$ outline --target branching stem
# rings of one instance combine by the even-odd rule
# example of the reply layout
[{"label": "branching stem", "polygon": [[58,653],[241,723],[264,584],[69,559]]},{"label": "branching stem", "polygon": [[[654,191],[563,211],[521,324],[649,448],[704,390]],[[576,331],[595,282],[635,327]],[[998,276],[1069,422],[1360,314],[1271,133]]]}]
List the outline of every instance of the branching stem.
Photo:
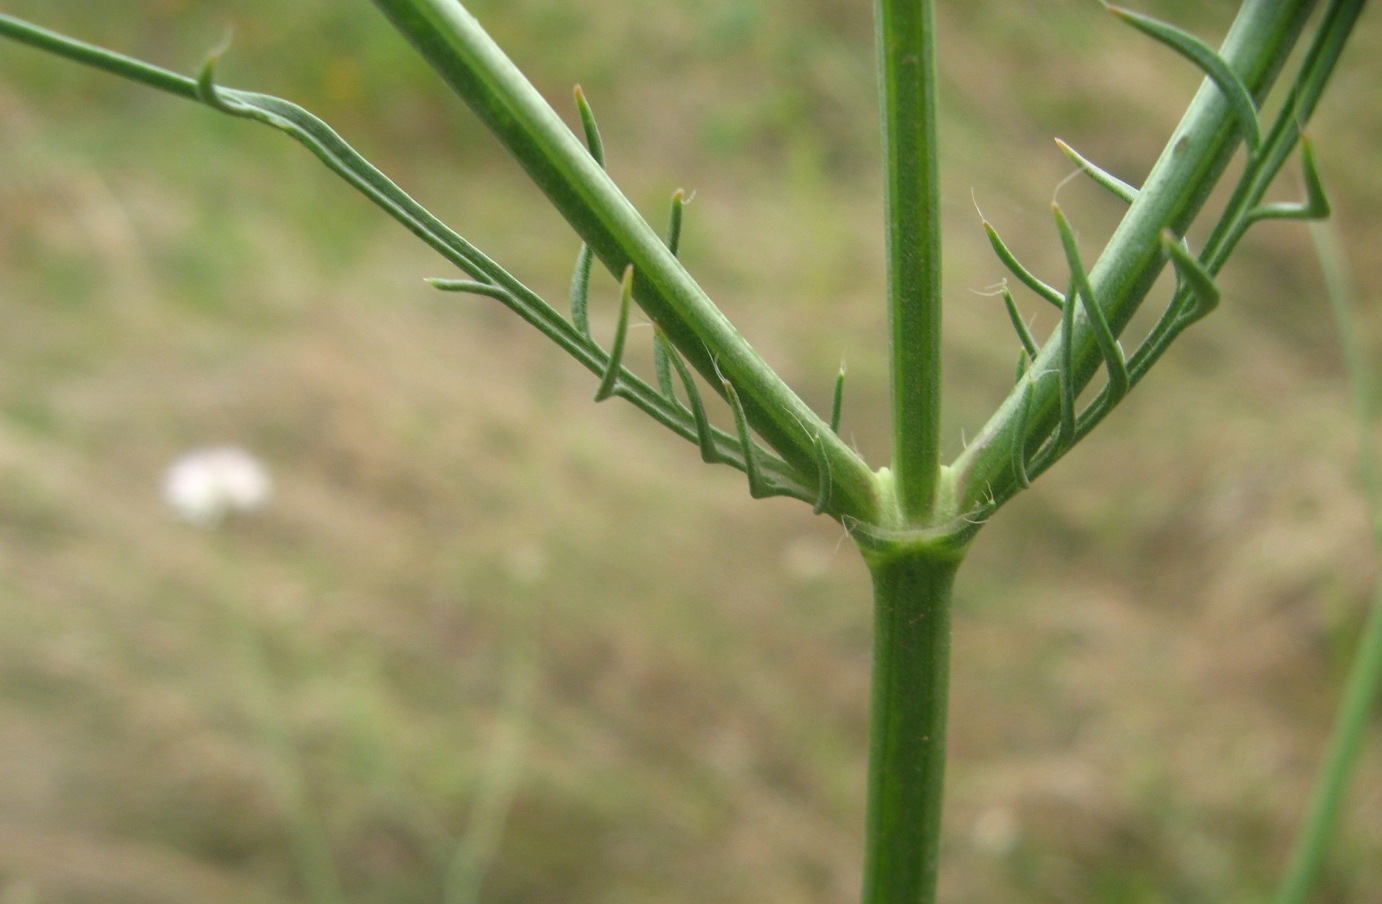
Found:
[{"label": "branching stem", "polygon": [[[1114,336],[1120,334],[1166,263],[1161,236],[1166,228],[1180,236],[1197,214],[1241,141],[1241,128],[1219,86],[1207,78],[1128,211],[1087,277]],[[1023,417],[1024,389],[1015,388],[953,467],[963,484],[960,490],[961,507],[983,510],[990,500],[1008,498],[1019,484],[1012,467],[1013,434],[1020,421],[1031,437],[1048,435],[1060,416],[1061,401],[1055,381],[1038,383],[1031,397],[1028,416]],[[1311,0],[1246,0],[1218,53],[1257,100],[1265,95],[1289,55],[1315,3]],[[1075,394],[1081,392],[1105,361],[1088,317],[1079,316],[1068,339],[1060,330],[1048,340],[1032,367],[1039,372],[1066,367]]]},{"label": "branching stem", "polygon": [[717,391],[721,384],[717,370],[735,386],[751,429],[802,474],[816,475],[822,456],[829,464],[837,517],[846,513],[869,520],[877,518],[879,486],[863,459],[829,429],[829,425],[797,396],[748,343],[679,262],[659,233],[653,230],[547,102],[461,3],[454,0],[373,0],[379,8],[489,128],[610,272],[619,275],[632,263],[636,272],[633,297],[684,357]]}]

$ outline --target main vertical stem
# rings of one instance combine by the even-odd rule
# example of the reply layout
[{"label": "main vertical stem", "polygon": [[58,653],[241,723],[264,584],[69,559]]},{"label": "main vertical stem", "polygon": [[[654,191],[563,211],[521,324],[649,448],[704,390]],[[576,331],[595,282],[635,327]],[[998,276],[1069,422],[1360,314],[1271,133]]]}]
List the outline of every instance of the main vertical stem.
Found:
[{"label": "main vertical stem", "polygon": [[876,0],[877,49],[883,132],[893,415],[893,471],[896,478],[898,513],[905,523],[924,523],[934,508],[939,473],[941,284],[938,169],[936,141],[936,71],[933,0]]},{"label": "main vertical stem", "polygon": [[866,823],[863,904],[930,904],[935,900],[943,794],[949,669],[951,592],[960,557],[955,552],[922,546],[904,548],[867,556],[874,587],[875,607],[868,796]]}]

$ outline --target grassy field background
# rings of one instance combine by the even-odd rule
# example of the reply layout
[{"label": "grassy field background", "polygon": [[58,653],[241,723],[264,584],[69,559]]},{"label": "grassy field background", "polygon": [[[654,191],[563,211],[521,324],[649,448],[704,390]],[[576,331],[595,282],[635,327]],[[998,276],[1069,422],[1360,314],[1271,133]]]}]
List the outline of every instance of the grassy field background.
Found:
[{"label": "grassy field background", "polygon": [[[750,502],[741,479],[619,404],[590,405],[596,382],[496,305],[432,292],[421,281],[448,268],[280,134],[0,44],[0,794],[0,902],[380,902],[850,902],[859,884],[869,638],[868,577],[836,527],[791,501]],[[1222,279],[1226,299],[1098,432],[982,533],[958,587],[943,899],[953,902],[1265,902],[1301,814],[1377,570],[1356,478],[1356,446],[1339,347],[1304,227],[1257,226]],[[597,107],[613,174],[655,223],[676,187],[694,191],[682,257],[745,334],[809,401],[824,409],[840,358],[850,367],[843,427],[875,465],[887,459],[882,255],[869,5],[831,0],[706,0],[698,4],[485,0],[472,7],[563,113],[578,81]],[[942,3],[949,454],[1007,391],[1017,348],[999,301],[976,293],[1004,275],[979,230],[976,202],[1036,271],[1061,272],[1048,203],[1070,166],[1050,140],[1057,135],[1132,182],[1141,179],[1198,82],[1193,69],[1084,2],[1028,4]],[[318,112],[407,189],[535,288],[560,301],[577,246],[505,157],[364,1],[6,0],[4,10],[187,72],[234,25],[223,81],[286,96]],[[1382,321],[1382,28],[1367,16],[1312,133],[1357,273],[1369,348]],[[266,513],[208,533],[177,523],[158,495],[163,468],[187,447],[226,441],[250,448],[272,468],[277,495]],[[1382,726],[1377,721],[1319,901],[1382,901]],[[1091,256],[1118,216],[1117,204],[1077,181],[1060,192]],[[1217,40],[1232,4],[1139,3]],[[597,332],[611,331],[617,286],[602,276],[593,299]]]}]

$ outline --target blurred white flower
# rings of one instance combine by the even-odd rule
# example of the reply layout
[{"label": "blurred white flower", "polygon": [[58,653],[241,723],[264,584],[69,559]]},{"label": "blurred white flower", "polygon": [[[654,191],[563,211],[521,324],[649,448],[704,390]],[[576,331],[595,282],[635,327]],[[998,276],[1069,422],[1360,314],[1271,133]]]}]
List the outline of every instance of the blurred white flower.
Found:
[{"label": "blurred white flower", "polygon": [[183,454],[170,465],[165,474],[164,485],[164,499],[183,520],[201,527],[212,527],[218,524],[229,514],[256,510],[266,504],[272,491],[272,484],[267,470],[254,456],[239,447],[224,446],[196,449]]},{"label": "blurred white flower", "polygon": [[1000,805],[991,805],[981,812],[975,820],[971,830],[971,839],[975,846],[986,853],[997,856],[1007,855],[1014,851],[1021,839],[1021,827],[1017,816],[1011,808]]}]

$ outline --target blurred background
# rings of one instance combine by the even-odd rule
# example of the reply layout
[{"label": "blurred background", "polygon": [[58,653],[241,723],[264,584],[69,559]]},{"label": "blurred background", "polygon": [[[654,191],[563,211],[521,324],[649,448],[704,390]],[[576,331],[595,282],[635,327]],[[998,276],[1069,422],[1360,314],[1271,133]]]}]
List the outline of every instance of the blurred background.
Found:
[{"label": "blurred background", "polygon": [[[0,50],[0,902],[853,902],[859,888],[870,620],[867,575],[836,525],[789,501],[750,502],[740,473],[701,465],[696,451],[620,403],[591,405],[596,381],[495,303],[427,289],[450,268],[282,135],[8,44]],[[1221,279],[1226,298],[1097,432],[981,533],[957,590],[943,900],[954,902],[1266,901],[1310,790],[1375,573],[1342,358],[1306,227],[1270,222],[1254,229]],[[692,191],[682,256],[720,305],[806,399],[824,411],[840,359],[850,367],[843,428],[875,466],[887,460],[881,213],[870,4],[835,0],[705,0],[697,4],[483,0],[470,6],[570,122],[572,84],[583,84],[600,118],[611,171],[653,223],[676,188]],[[976,202],[1030,267],[1056,280],[1064,267],[1048,204],[1070,165],[1051,141],[1057,135],[1124,179],[1140,182],[1199,81],[1192,67],[1083,2],[1017,3],[941,3],[948,456],[1010,387],[1017,345],[999,300],[980,293],[1005,276],[980,231]],[[561,305],[577,245],[514,166],[364,0],[5,0],[5,11],[188,73],[233,28],[221,80],[301,102],[513,273]],[[1357,278],[1369,349],[1382,322],[1382,28],[1366,16],[1312,131]],[[276,491],[264,510],[205,531],[179,521],[160,498],[164,469],[183,451],[210,443],[244,446],[270,469]],[[1382,726],[1377,719],[1318,901],[1382,901]],[[1091,259],[1121,212],[1117,203],[1078,180],[1059,189]],[[1218,41],[1235,4],[1149,1],[1137,5]],[[597,334],[610,334],[618,287],[603,273],[592,291]],[[1273,197],[1300,196],[1294,163]]]}]

